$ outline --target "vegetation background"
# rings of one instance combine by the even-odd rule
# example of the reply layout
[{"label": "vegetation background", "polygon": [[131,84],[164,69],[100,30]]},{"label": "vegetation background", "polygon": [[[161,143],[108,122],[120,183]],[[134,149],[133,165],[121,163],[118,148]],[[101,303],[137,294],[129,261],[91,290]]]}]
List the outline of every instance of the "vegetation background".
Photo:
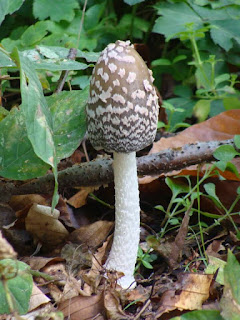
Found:
[{"label": "vegetation background", "polygon": [[[185,145],[198,142],[206,142],[198,148],[208,147],[215,159],[211,166],[200,166],[158,176],[147,181],[142,179],[140,188],[143,212],[148,213],[148,220],[143,213],[142,221],[145,234],[142,238],[136,271],[143,283],[144,293],[139,289],[130,297],[116,295],[115,288],[104,292],[104,298],[99,299],[95,277],[95,288],[88,291],[88,302],[84,301],[84,306],[93,312],[91,318],[99,313],[110,319],[174,319],[205,319],[216,320],[240,319],[240,267],[237,259],[239,255],[239,210],[240,186],[239,182],[240,116],[239,69],[240,61],[240,0],[234,0],[154,0],[126,0],[122,1],[104,0],[0,0],[0,70],[1,88],[0,125],[0,149],[1,201],[8,202],[18,222],[12,230],[20,229],[29,233],[39,242],[45,243],[29,226],[31,208],[40,201],[28,197],[27,204],[16,205],[17,200],[12,195],[22,193],[16,191],[23,181],[45,176],[51,170],[54,176],[54,187],[40,185],[38,194],[45,194],[43,204],[57,208],[68,216],[61,224],[60,242],[52,239],[53,230],[49,231],[51,245],[47,244],[41,253],[56,254],[52,248],[63,246],[70,233],[82,227],[81,223],[74,225],[65,200],[74,208],[84,207],[90,213],[94,202],[101,214],[111,207],[112,193],[108,198],[104,191],[85,188],[77,198],[88,202],[80,205],[69,201],[77,191],[70,186],[68,191],[58,187],[58,172],[69,166],[86,160],[81,144],[86,132],[85,106],[88,95],[88,87],[92,69],[101,51],[106,45],[119,39],[131,41],[152,70],[155,80],[155,85],[161,94],[162,103],[158,127],[157,141],[150,153],[156,153],[169,148],[181,148]],[[33,286],[33,263],[26,264],[3,255],[0,264],[1,281],[0,288],[0,313],[26,314],[29,310],[29,303]],[[57,302],[64,315],[83,319],[82,299],[76,303],[74,311],[63,306],[52,292],[48,293],[52,303]],[[166,270],[190,271],[198,277],[191,279],[184,273],[182,280],[172,272]],[[22,243],[15,235],[10,236],[3,227],[3,234],[11,244]],[[203,281],[200,276],[208,274],[205,288],[199,286]],[[190,297],[179,293],[195,292],[200,288],[197,296]],[[82,213],[89,225],[97,220]],[[191,162],[192,154],[187,152],[187,165],[202,162]],[[90,158],[94,158],[98,155],[87,145]],[[187,278],[189,282],[196,282],[196,287],[183,286]],[[169,285],[163,286],[163,276],[158,277],[163,271]],[[18,282],[27,295],[15,290]],[[217,148],[211,144],[214,139],[223,145]],[[182,238],[178,247],[171,237]],[[187,311],[201,309],[203,305],[207,309],[182,314]],[[62,314],[52,313],[52,318],[62,317]],[[8,220],[0,223],[2,227],[10,224]],[[163,260],[167,261],[166,269],[162,268]],[[174,298],[170,299],[169,292],[174,292]],[[92,304],[99,307],[94,312]],[[29,254],[21,251],[20,256]],[[229,139],[226,144],[221,141]],[[172,253],[173,262],[169,260]],[[174,247],[179,249],[174,253]]]}]

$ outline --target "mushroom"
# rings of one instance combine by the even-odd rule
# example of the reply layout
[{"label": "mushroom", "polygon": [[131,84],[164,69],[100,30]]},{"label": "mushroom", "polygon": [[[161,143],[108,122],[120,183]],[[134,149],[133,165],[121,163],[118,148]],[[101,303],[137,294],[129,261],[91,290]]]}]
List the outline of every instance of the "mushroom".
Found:
[{"label": "mushroom", "polygon": [[105,265],[107,270],[114,270],[125,274],[118,281],[122,288],[135,288],[134,274],[140,235],[140,212],[136,157],[136,152],[151,144],[154,140],[156,134],[158,115],[158,100],[153,83],[152,73],[147,67],[143,60],[130,43],[118,40],[114,43],[109,44],[102,52],[94,68],[90,84],[90,92],[86,110],[87,114],[88,130],[90,142],[96,150],[103,149],[108,152],[113,152],[113,163],[115,190],[115,226],[113,242],[110,253]]}]

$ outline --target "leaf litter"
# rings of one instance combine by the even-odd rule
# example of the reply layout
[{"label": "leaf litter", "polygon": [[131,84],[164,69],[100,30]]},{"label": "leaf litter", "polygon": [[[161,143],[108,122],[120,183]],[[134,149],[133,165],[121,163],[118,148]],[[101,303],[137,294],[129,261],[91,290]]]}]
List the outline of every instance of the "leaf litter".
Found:
[{"label": "leaf litter", "polygon": [[[172,220],[171,228],[162,239],[158,237],[164,216],[153,207],[160,204],[165,208],[171,197],[170,191],[164,184],[165,174],[152,178],[145,177],[140,179],[141,205],[142,209],[141,244],[144,254],[155,255],[156,259],[151,262],[152,268],[147,270],[141,263],[136,273],[137,287],[131,291],[123,291],[115,282],[122,274],[108,273],[103,266],[111,246],[113,225],[112,218],[113,211],[108,204],[112,205],[114,197],[112,185],[102,188],[82,187],[61,199],[54,216],[49,206],[49,197],[38,195],[13,196],[9,204],[16,214],[16,220],[9,230],[22,229],[30,234],[35,245],[40,244],[41,248],[36,257],[21,253],[22,260],[28,263],[35,272],[33,290],[29,308],[29,316],[33,310],[39,314],[51,313],[57,317],[56,311],[62,311],[64,316],[73,319],[169,319],[186,311],[206,309],[213,304],[215,309],[219,308],[228,247],[239,245],[238,235],[227,219],[223,219],[222,226],[204,234],[203,244],[199,235],[189,238],[189,230],[199,223],[193,213],[192,208],[196,208],[196,199],[189,203],[188,210],[183,211],[175,227]],[[170,148],[179,148],[186,144],[201,141],[220,140],[232,138],[236,134],[240,134],[240,110],[231,110],[189,128],[173,137],[161,138],[159,142],[154,143],[151,153]],[[207,182],[214,182],[217,196],[228,209],[238,194],[239,180],[235,175],[233,182],[229,172],[224,181],[211,176]],[[225,214],[223,209],[209,199],[201,198],[201,207],[216,217]],[[180,176],[189,175],[193,181],[200,171],[202,176],[206,169],[192,166],[183,170],[169,174],[172,180],[176,174]],[[10,242],[2,238],[1,254],[15,258],[16,254],[10,243],[14,243],[6,234],[6,228],[2,233]],[[225,305],[234,294],[229,284],[224,293],[224,300],[220,304]],[[201,223],[211,224],[211,216],[206,215]],[[207,269],[203,260],[202,249],[209,262]],[[94,191],[101,203],[88,195]],[[236,213],[232,220],[238,223],[239,217]],[[235,213],[240,209],[237,202]],[[228,283],[232,280],[228,276]]]}]

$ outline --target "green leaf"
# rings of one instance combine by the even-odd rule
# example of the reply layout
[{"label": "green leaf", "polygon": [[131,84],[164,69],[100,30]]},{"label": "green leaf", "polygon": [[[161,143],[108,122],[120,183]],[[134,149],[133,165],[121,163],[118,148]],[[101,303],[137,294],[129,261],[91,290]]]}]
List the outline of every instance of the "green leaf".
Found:
[{"label": "green leaf", "polygon": [[154,66],[165,65],[171,65],[171,61],[167,59],[159,59],[152,61],[152,64],[151,64],[154,68]]},{"label": "green leaf", "polygon": [[223,104],[225,108],[225,110],[240,109],[240,101],[239,97],[227,97],[223,99]]},{"label": "green leaf", "polygon": [[235,135],[234,138],[234,143],[237,148],[240,149],[240,135]]},{"label": "green leaf", "polygon": [[28,310],[30,297],[32,292],[33,285],[33,281],[32,276],[30,273],[30,267],[26,264],[22,262],[16,260],[8,259],[4,259],[0,261],[0,270],[1,274],[0,289],[0,314],[9,314],[15,311],[21,315],[26,314]]},{"label": "green leaf", "polygon": [[145,268],[149,269],[153,269],[153,267],[148,261],[144,260],[142,260],[142,263]]},{"label": "green leaf", "polygon": [[186,59],[188,57],[185,55],[179,55],[175,57],[172,62],[174,64],[181,61]]},{"label": "green leaf", "polygon": [[99,24],[99,21],[104,12],[106,6],[106,2],[103,2],[103,3],[90,6],[90,8],[86,11],[84,19],[84,26],[85,30],[89,30],[94,28],[95,27]]},{"label": "green leaf", "polygon": [[43,39],[46,35],[48,32],[48,28],[49,22],[47,21],[40,21],[32,25],[26,29],[26,31],[22,34],[21,39],[21,43],[23,47],[26,47],[31,46],[37,43]]},{"label": "green leaf", "polygon": [[238,320],[240,317],[240,267],[239,263],[233,253],[229,249],[227,263],[224,269],[224,285],[225,283],[224,289],[223,296],[220,303],[222,310],[222,314],[225,319]]},{"label": "green leaf", "polygon": [[216,187],[214,183],[206,183],[208,184],[204,184],[204,188],[206,192],[211,198],[218,206],[221,206],[221,202],[217,195],[216,194]]},{"label": "green leaf", "polygon": [[0,67],[13,67],[17,66],[15,64],[8,54],[3,52],[0,49]]},{"label": "green leaf", "polygon": [[186,24],[194,23],[194,30],[198,29],[203,26],[202,20],[187,4],[182,2],[173,4],[160,2],[154,6],[157,10],[159,15],[163,15],[157,19],[153,28],[153,32],[163,34],[167,37],[174,35],[178,33],[186,30]]},{"label": "green leaf", "polygon": [[125,0],[123,1],[129,5],[133,6],[133,5],[146,1],[144,0]]},{"label": "green leaf", "polygon": [[43,93],[41,84],[38,78],[32,63],[27,57],[15,50],[13,54],[19,66],[21,79],[20,79],[22,103],[22,108],[25,120],[28,136],[29,139],[37,156],[52,167],[55,180],[55,187],[53,196],[52,207],[54,208],[58,200],[57,191],[57,164],[56,151],[54,143],[52,127],[52,118]]},{"label": "green leaf", "polygon": [[49,4],[49,0],[34,0],[33,5],[33,13],[35,17],[35,18],[39,18],[39,20],[43,20],[47,18],[49,16],[52,21],[56,21],[65,20],[71,22],[71,21],[74,17],[74,9],[78,8],[78,2],[75,0],[56,0],[52,1],[50,7]]},{"label": "green leaf", "polygon": [[44,175],[49,168],[49,166],[44,162],[36,155],[30,142],[28,138],[27,133],[24,116],[22,111],[17,109],[18,108],[13,108],[9,113],[0,123],[0,175],[3,177],[16,180],[24,180],[38,177]]},{"label": "green leaf", "polygon": [[178,316],[171,319],[173,320],[225,320],[221,317],[220,312],[221,311],[213,310],[198,310],[196,311],[188,312],[181,316]]},{"label": "green leaf", "polygon": [[218,147],[214,152],[214,157],[218,160],[225,161],[227,162],[232,160],[235,156],[239,155],[239,153],[235,150],[233,146],[229,145],[225,145]]},{"label": "green leaf", "polygon": [[230,75],[228,74],[222,74],[218,76],[214,79],[214,81],[216,86],[221,83],[229,80],[230,79]]},{"label": "green leaf", "polygon": [[214,42],[223,48],[227,51],[229,51],[233,46],[234,42],[233,40],[238,41],[236,42],[240,43],[240,21],[238,20],[229,19],[227,20],[211,21],[212,29],[211,27],[210,33],[212,38]]},{"label": "green leaf", "polygon": [[86,124],[85,107],[89,92],[89,88],[87,86],[84,90],[80,91],[61,92],[57,94],[47,97],[47,101],[53,118],[53,127],[54,143],[56,147],[57,157],[58,161],[69,156],[76,150],[84,136],[86,131]]},{"label": "green leaf", "polygon": [[194,113],[197,118],[199,121],[200,122],[205,121],[209,115],[210,109],[211,100],[205,100],[204,99],[197,101],[197,102],[194,107]]},{"label": "green leaf", "polygon": [[209,260],[209,263],[206,269],[205,268],[205,273],[208,274],[215,274],[217,271],[217,274],[216,281],[222,285],[224,285],[224,268],[226,264],[226,262],[220,259],[213,256],[208,256]]},{"label": "green leaf", "polygon": [[[69,50],[64,48],[66,50],[61,50],[57,51],[57,48],[53,49],[50,47],[46,47],[40,46],[41,50],[34,50],[36,49],[27,50],[23,51],[23,55],[33,62],[34,64],[35,69],[42,69],[54,71],[71,70],[84,70],[90,66],[93,66],[87,64],[72,60],[68,58],[67,57],[69,53]],[[44,55],[45,57],[41,56]]]},{"label": "green leaf", "polygon": [[171,190],[173,195],[173,198],[176,198],[177,195],[181,193],[187,193],[189,192],[189,188],[188,185],[187,185],[181,181],[180,181],[167,177],[165,180],[166,183]]},{"label": "green leaf", "polygon": [[25,0],[0,0],[0,24],[1,24],[7,14],[11,14],[20,8],[24,1]]},{"label": "green leaf", "polygon": [[191,117],[193,113],[193,108],[195,104],[195,101],[190,98],[186,97],[180,97],[178,98],[172,98],[167,100],[167,102],[175,106],[176,110],[177,108],[181,108],[183,111],[184,112],[179,112],[175,111],[171,117],[170,113],[171,112],[167,110],[168,117],[170,120],[170,130],[172,130],[178,123],[182,123],[186,120],[184,119]]}]

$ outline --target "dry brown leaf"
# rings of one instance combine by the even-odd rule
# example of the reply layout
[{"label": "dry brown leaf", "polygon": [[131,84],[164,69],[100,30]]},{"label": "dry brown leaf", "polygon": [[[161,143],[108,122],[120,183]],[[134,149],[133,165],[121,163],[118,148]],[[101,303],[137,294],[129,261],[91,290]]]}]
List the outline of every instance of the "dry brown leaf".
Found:
[{"label": "dry brown leaf", "polygon": [[86,246],[90,247],[94,247],[93,248],[97,247],[103,243],[106,239],[113,227],[113,222],[100,220],[94,223],[84,226],[83,226],[76,230],[71,233],[69,237],[69,240],[75,243],[88,245]]},{"label": "dry brown leaf", "polygon": [[34,204],[33,204],[29,211],[25,221],[26,226],[26,230],[30,232],[34,237],[38,241],[50,247],[56,246],[64,241],[68,235],[68,232],[61,222],[58,219],[60,212],[54,208],[53,213],[50,207]]},{"label": "dry brown leaf", "polygon": [[41,271],[44,267],[54,265],[60,262],[63,262],[64,260],[63,258],[59,257],[49,258],[37,256],[29,256],[22,258],[22,262],[23,261],[29,265],[33,270],[37,270]]},{"label": "dry brown leaf", "polygon": [[14,251],[13,247],[9,244],[5,238],[4,239],[0,230],[0,260],[3,259],[11,258],[15,258],[17,257],[17,253]]},{"label": "dry brown leaf", "polygon": [[86,204],[86,200],[89,194],[98,189],[100,187],[96,187],[91,186],[87,187],[81,187],[79,191],[67,201],[69,204],[75,208],[79,208],[85,205]]},{"label": "dry brown leaf", "polygon": [[46,200],[43,196],[36,194],[27,194],[25,195],[16,195],[12,196],[9,202],[9,204],[13,210],[17,211],[16,212],[24,210],[25,207],[30,208],[32,204],[36,203],[38,204],[45,205],[47,204]]},{"label": "dry brown leaf", "polygon": [[193,125],[173,137],[165,138],[161,138],[158,142],[154,143],[150,153],[156,153],[162,150],[170,148],[177,148],[181,147],[186,144],[193,143],[200,141],[204,141],[223,140],[232,139],[236,134],[240,134],[240,110],[231,110],[224,112],[201,123]]},{"label": "dry brown leaf", "polygon": [[29,307],[28,311],[30,312],[31,311],[51,301],[50,300],[34,283],[32,293],[30,298]]},{"label": "dry brown leaf", "polygon": [[102,320],[106,319],[105,314],[104,308],[103,295],[101,294],[97,294],[99,295],[93,295],[88,297],[80,296],[67,300],[62,303],[59,304],[58,309],[58,310],[63,312],[64,317],[68,317],[72,320],[87,320],[91,319]]},{"label": "dry brown leaf", "polygon": [[108,319],[115,320],[129,319],[125,313],[122,309],[120,300],[118,292],[114,289],[110,288],[104,291],[104,304],[106,311]]},{"label": "dry brown leaf", "polygon": [[160,317],[163,313],[175,310],[175,309],[184,310],[194,310],[201,309],[203,302],[207,300],[209,296],[209,292],[210,286],[214,275],[200,274],[191,273],[189,274],[186,273],[181,275],[178,282],[175,286],[176,290],[167,290],[163,295],[161,299],[161,305],[158,310],[156,318]]}]

